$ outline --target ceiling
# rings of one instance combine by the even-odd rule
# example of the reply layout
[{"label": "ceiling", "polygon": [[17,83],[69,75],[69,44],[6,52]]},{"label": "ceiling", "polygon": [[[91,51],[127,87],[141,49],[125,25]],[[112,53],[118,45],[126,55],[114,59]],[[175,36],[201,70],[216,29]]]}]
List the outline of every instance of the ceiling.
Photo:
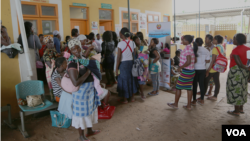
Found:
[{"label": "ceiling", "polygon": [[[241,7],[225,9],[220,9],[205,11],[201,11],[200,14],[200,18],[206,19],[210,18],[227,17],[236,16],[240,16],[241,14],[241,12],[244,8],[245,10],[243,14],[249,16],[250,18],[250,6],[246,7]],[[189,20],[199,18],[199,12],[191,12],[193,13],[189,12],[191,13],[184,13],[176,14],[176,20]]]}]

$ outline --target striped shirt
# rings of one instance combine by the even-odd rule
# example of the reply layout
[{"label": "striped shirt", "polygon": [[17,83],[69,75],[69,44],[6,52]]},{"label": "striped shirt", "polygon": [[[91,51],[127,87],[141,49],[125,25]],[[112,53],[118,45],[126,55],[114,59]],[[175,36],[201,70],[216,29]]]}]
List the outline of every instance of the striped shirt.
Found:
[{"label": "striped shirt", "polygon": [[55,70],[52,75],[51,82],[53,90],[53,94],[58,97],[60,97],[62,92],[62,89],[58,84],[55,79],[55,78],[59,78],[62,79],[61,75],[58,73],[56,69]]}]

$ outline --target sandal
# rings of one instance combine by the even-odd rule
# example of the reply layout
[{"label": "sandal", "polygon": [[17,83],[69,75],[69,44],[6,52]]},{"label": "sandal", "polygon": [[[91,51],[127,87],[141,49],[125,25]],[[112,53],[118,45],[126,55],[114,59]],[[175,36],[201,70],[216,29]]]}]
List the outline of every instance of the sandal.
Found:
[{"label": "sandal", "polygon": [[192,101],[191,104],[192,106],[196,106],[196,104],[197,100],[194,104],[193,102],[195,101]]},{"label": "sandal", "polygon": [[142,99],[140,100],[144,100],[143,101],[147,98],[144,96],[140,98]]},{"label": "sandal", "polygon": [[86,138],[87,137],[98,134],[99,133],[101,132],[98,130],[94,130],[94,133],[90,134],[86,134]]},{"label": "sandal", "polygon": [[199,101],[201,100],[197,100],[197,103],[202,106],[205,105]]},{"label": "sandal", "polygon": [[236,116],[239,116],[241,114],[237,114],[233,111],[227,111],[228,114]]},{"label": "sandal", "polygon": [[244,111],[243,111],[241,112],[240,113],[240,114],[244,114]]},{"label": "sandal", "polygon": [[188,108],[187,105],[184,105],[183,108],[188,110],[192,110],[192,108]]},{"label": "sandal", "polygon": [[217,98],[216,98],[212,96],[213,97],[209,97],[207,98],[208,100],[217,101]]},{"label": "sandal", "polygon": [[136,101],[134,97],[133,101],[132,99],[131,102],[135,102]]},{"label": "sandal", "polygon": [[175,103],[167,103],[168,106],[174,109],[178,109],[179,108],[173,105]]},{"label": "sandal", "polygon": [[208,97],[213,95],[208,93],[204,95],[207,96],[208,96]]}]

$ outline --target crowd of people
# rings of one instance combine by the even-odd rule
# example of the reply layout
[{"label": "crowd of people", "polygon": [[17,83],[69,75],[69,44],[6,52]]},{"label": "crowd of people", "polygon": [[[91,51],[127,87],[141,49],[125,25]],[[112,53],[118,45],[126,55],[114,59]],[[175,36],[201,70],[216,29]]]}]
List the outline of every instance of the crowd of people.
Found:
[{"label": "crowd of people", "polygon": [[[78,29],[72,29],[71,36],[66,36],[64,43],[61,43],[61,37],[59,32],[55,30],[53,36],[35,35],[33,29],[33,25],[29,22],[24,22],[29,48],[34,50],[36,58],[38,74],[38,79],[42,80],[41,76],[45,74],[50,91],[51,99],[59,102],[58,111],[73,120],[71,125],[79,131],[79,141],[88,140],[86,137],[100,133],[100,130],[92,130],[93,124],[98,123],[98,114],[97,107],[100,106],[104,109],[108,107],[110,93],[100,82],[102,78],[101,71],[105,72],[107,82],[105,86],[110,87],[117,83],[117,90],[120,102],[124,104],[135,101],[135,94],[139,93],[142,101],[146,99],[143,88],[146,84],[150,76],[151,81],[153,86],[152,91],[147,94],[153,96],[159,95],[161,64],[159,60],[162,59],[161,53],[164,52],[164,48],[157,38],[153,38],[148,42],[144,37],[142,32],[138,32],[134,35],[126,28],[122,28],[119,34],[120,40],[115,32],[109,31],[105,31],[103,35],[91,33],[88,35],[79,35]],[[190,35],[185,35],[181,37],[181,43],[186,47],[182,50],[177,50],[175,58],[169,58],[171,61],[171,84],[176,93],[174,103],[167,103],[171,108],[178,109],[178,104],[182,90],[187,90],[187,105],[182,107],[190,111],[195,104],[205,105],[205,96],[210,100],[216,101],[220,90],[220,71],[214,67],[217,59],[219,55],[225,55],[223,44],[225,39],[219,35],[214,36],[207,34],[204,42],[202,38],[195,38]],[[246,52],[250,50],[250,48],[245,46],[247,40],[245,34],[237,33],[233,39],[233,44],[236,45],[230,56],[230,63],[228,76],[226,85],[227,103],[235,106],[234,111],[228,111],[228,114],[237,116],[244,114],[243,107],[247,100],[247,84],[248,86],[250,67],[246,65],[248,61]],[[134,76],[131,71],[135,67],[141,68],[136,73],[142,71],[140,75]],[[9,43],[9,38],[1,38],[4,45]],[[2,37],[7,34],[6,29],[2,27]],[[20,35],[17,42],[22,45],[22,36]],[[169,52],[170,49],[167,43],[165,46]],[[134,65],[137,59],[139,60],[138,65]],[[40,62],[43,63],[42,67],[38,67]],[[200,92],[196,92],[199,84]],[[214,94],[212,96],[212,90],[215,86]],[[210,88],[207,94],[206,93],[209,85]],[[141,49],[146,46],[147,50]],[[86,129],[86,135],[83,133]],[[199,98],[195,97],[200,94]]]}]

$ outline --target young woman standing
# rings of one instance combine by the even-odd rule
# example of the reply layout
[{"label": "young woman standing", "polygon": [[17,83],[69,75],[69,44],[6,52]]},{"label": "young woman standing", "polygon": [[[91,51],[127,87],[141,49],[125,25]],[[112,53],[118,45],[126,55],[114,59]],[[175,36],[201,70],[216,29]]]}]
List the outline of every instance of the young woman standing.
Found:
[{"label": "young woman standing", "polygon": [[[196,101],[201,105],[205,104],[204,103],[205,87],[204,85],[206,72],[206,63],[209,63],[210,61],[210,53],[206,48],[202,47],[203,42],[202,38],[196,38],[196,40],[195,41],[198,46],[197,56],[196,58],[196,62],[194,66],[195,70],[195,76],[193,82],[193,98],[192,105],[196,105]],[[198,88],[197,83],[199,83],[199,85],[201,92],[201,97],[196,100],[197,86]]]},{"label": "young woman standing", "polygon": [[244,114],[243,107],[243,106],[247,101],[248,87],[249,73],[250,69],[249,65],[247,68],[247,61],[248,61],[246,52],[250,50],[250,48],[245,46],[246,41],[246,37],[244,34],[240,33],[234,36],[233,43],[237,46],[232,52],[230,56],[230,70],[228,74],[227,81],[226,93],[227,97],[227,103],[233,105],[234,105],[234,111],[228,111],[227,113],[232,115],[239,116],[240,114]]},{"label": "young woman standing", "polygon": [[194,51],[191,44],[193,41],[193,37],[190,35],[187,35],[183,36],[183,45],[187,45],[181,53],[180,58],[180,62],[179,67],[177,71],[180,72],[181,69],[182,71],[179,78],[178,79],[176,87],[175,102],[176,103],[167,103],[168,105],[169,106],[175,109],[178,109],[178,105],[179,99],[181,95],[181,90],[187,90],[188,98],[188,104],[185,106],[182,107],[189,110],[191,110],[192,89],[192,85],[195,74],[194,66],[195,62],[195,57],[198,57],[197,52],[197,50],[196,50],[198,47],[196,43],[193,43],[194,47]]},{"label": "young woman standing", "polygon": [[133,54],[135,51],[135,49],[136,47],[134,42],[129,40],[128,37],[130,37],[130,31],[126,28],[122,28],[120,32],[120,38],[124,40],[120,42],[119,41],[118,46],[117,62],[116,69],[116,76],[118,76],[118,80],[117,91],[119,96],[123,98],[120,101],[124,104],[128,103],[128,100],[126,99],[130,98],[131,102],[135,102],[134,95],[137,91],[138,81],[137,83],[137,78],[132,76],[132,72],[133,60]]},{"label": "young woman standing", "polygon": [[208,85],[209,82],[211,78],[213,78],[215,85],[215,91],[213,96],[207,98],[210,100],[216,101],[217,99],[217,95],[219,94],[220,86],[220,72],[215,71],[213,68],[212,68],[216,60],[217,56],[218,54],[219,56],[219,51],[218,53],[217,49],[222,53],[220,54],[224,54],[224,51],[222,45],[223,41],[223,37],[219,35],[216,35],[213,40],[213,44],[216,44],[216,48],[215,46],[212,50],[212,60],[209,67],[206,72],[205,87],[205,91],[207,91]]}]

